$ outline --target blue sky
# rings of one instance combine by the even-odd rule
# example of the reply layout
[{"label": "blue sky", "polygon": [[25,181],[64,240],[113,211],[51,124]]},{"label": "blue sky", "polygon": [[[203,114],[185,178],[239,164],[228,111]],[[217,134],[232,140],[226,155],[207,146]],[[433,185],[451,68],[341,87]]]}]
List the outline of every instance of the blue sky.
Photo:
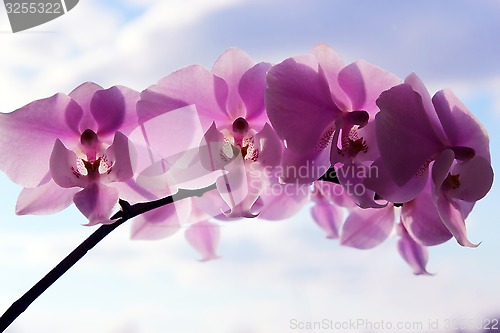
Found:
[{"label": "blue sky", "polygon": [[[444,333],[446,319],[482,319],[500,315],[500,269],[496,263],[500,252],[500,228],[496,211],[500,197],[500,192],[495,184],[488,197],[479,202],[468,220],[470,240],[483,243],[476,249],[464,249],[453,241],[430,249],[429,271],[437,274],[432,277],[414,277],[396,252],[394,238],[373,250],[363,251],[340,247],[337,242],[327,240],[312,222],[307,208],[289,221],[269,222],[248,221],[224,226],[219,253],[224,257],[211,263],[198,263],[196,254],[179,234],[165,240],[152,242],[133,242],[128,239],[128,226],[123,226],[103,242],[27,310],[7,332],[118,332],[123,333],[200,332],[248,333],[301,331],[290,329],[290,319],[302,321],[365,319],[376,321],[418,321],[439,320]],[[484,124],[490,133],[493,168],[499,169],[500,125],[500,0],[395,1],[391,0],[275,0],[240,0],[110,1],[82,0],[71,12],[47,24],[22,33],[11,34],[5,10],[0,7],[0,112],[9,112],[35,99],[46,97],[59,91],[68,92],[84,81],[94,81],[106,87],[121,83],[140,91],[174,70],[196,62],[209,67],[225,49],[235,46],[243,49],[258,61],[278,62],[290,56],[308,52],[316,43],[325,42],[333,47],[349,62],[362,58],[403,77],[415,70],[432,92],[445,87],[451,88]],[[16,198],[20,189],[2,174],[0,180],[0,310],[5,309],[94,230],[80,225],[86,222],[73,208],[49,217],[18,217],[13,214]]]}]

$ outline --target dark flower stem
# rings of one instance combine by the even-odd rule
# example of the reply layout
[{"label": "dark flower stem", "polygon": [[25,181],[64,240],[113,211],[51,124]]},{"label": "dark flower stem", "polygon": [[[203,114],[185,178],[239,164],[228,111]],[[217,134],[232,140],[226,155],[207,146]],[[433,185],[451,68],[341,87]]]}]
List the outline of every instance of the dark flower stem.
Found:
[{"label": "dark flower stem", "polygon": [[117,222],[106,225],[102,225],[37,283],[20,298],[12,304],[0,318],[0,332],[4,332],[11,323],[22,313],[44,292],[56,281],[63,275],[75,264],[90,250],[114,230],[128,220],[136,216],[159,207],[187,198],[197,196],[201,196],[206,192],[216,188],[214,184],[204,188],[193,190],[179,190],[176,194],[154,201],[131,205],[126,201],[120,199],[119,203],[122,209],[111,217]]}]

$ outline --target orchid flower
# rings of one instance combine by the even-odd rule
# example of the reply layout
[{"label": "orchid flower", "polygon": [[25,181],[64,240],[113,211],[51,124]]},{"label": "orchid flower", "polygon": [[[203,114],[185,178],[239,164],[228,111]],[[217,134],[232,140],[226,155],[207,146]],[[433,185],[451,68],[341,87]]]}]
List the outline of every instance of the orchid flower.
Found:
[{"label": "orchid flower", "polygon": [[133,153],[126,135],[137,125],[135,106],[140,94],[121,85],[105,89],[93,83],[83,83],[68,95],[58,94],[51,97],[35,101],[11,113],[0,115],[0,127],[3,134],[0,140],[0,152],[10,159],[2,159],[0,166],[15,182],[25,187],[19,196],[16,209],[17,214],[50,214],[60,211],[74,202],[77,207],[89,220],[89,225],[100,223],[110,223],[109,216],[118,199],[118,192],[111,183],[125,181],[133,176],[132,165]]}]

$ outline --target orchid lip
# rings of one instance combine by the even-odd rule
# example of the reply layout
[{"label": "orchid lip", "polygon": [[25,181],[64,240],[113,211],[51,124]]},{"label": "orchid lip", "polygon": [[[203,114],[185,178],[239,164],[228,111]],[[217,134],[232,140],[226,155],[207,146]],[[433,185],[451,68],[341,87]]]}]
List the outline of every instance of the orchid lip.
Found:
[{"label": "orchid lip", "polygon": [[87,129],[81,134],[80,141],[82,145],[91,146],[98,142],[99,140],[97,135],[94,131],[90,129]]},{"label": "orchid lip", "polygon": [[232,128],[233,132],[240,134],[244,134],[248,132],[249,128],[249,124],[248,123],[243,117],[240,117],[233,121]]}]

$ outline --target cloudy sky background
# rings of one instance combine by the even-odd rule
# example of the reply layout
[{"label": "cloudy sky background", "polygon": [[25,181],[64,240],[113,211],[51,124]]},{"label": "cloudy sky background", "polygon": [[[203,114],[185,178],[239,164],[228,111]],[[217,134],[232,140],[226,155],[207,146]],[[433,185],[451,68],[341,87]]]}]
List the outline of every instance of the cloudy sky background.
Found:
[{"label": "cloudy sky background", "polygon": [[[128,239],[128,226],[122,226],[100,244],[29,308],[7,331],[11,333],[108,332],[114,333],[213,332],[233,333],[292,332],[289,320],[316,321],[324,319],[339,321],[365,319],[375,322],[420,321],[426,329],[429,320],[438,320],[443,332],[448,319],[487,319],[500,314],[499,220],[497,214],[500,192],[495,185],[488,197],[479,202],[468,220],[470,240],[483,243],[476,249],[461,248],[455,241],[430,249],[429,271],[437,274],[432,277],[415,277],[396,252],[394,237],[374,250],[364,251],[341,247],[334,241],[327,240],[309,217],[308,208],[291,220],[272,223],[252,220],[224,226],[219,252],[224,258],[210,263],[198,263],[197,254],[185,243],[182,232],[166,240],[151,242],[133,242]],[[490,133],[493,167],[499,169],[500,125],[500,0],[424,0],[420,1],[366,0],[341,1],[329,0],[141,0],[82,0],[73,10],[52,22],[25,32],[12,34],[4,8],[0,6],[0,112],[7,112],[60,91],[67,93],[84,81],[94,81],[105,87],[122,84],[140,91],[174,70],[195,63],[209,67],[226,48],[235,46],[245,50],[257,61],[278,62],[289,56],[306,53],[317,43],[324,42],[332,46],[349,62],[362,58],[403,77],[415,70],[432,92],[445,87],[451,88],[483,123]],[[81,226],[86,220],[73,208],[50,217],[19,217],[12,214],[20,188],[0,174],[0,313],[4,310],[95,229]]]}]

